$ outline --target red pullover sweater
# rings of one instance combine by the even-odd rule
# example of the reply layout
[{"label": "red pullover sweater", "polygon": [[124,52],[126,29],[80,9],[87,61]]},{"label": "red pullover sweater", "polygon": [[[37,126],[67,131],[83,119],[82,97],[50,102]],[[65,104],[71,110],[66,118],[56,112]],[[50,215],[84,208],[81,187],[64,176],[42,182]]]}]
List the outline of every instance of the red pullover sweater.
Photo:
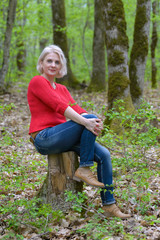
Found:
[{"label": "red pullover sweater", "polygon": [[69,92],[65,86],[60,84],[55,83],[56,85],[56,89],[53,88],[49,81],[42,76],[36,76],[31,79],[31,80],[28,87],[28,92],[27,94],[28,102],[31,114],[31,119],[29,131],[29,134],[33,132],[39,131],[49,127],[52,127],[62,123],[66,122],[66,117],[65,119],[64,113],[67,107],[69,106],[73,108],[78,114],[86,113],[86,111],[79,106],[71,96]]}]

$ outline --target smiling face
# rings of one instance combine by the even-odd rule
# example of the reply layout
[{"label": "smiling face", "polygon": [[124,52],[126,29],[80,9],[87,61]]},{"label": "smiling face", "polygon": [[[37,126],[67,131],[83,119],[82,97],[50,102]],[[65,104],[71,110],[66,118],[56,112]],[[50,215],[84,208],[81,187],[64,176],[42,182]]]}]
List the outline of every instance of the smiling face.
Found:
[{"label": "smiling face", "polygon": [[53,52],[54,53],[51,53],[47,54],[43,60],[42,62],[41,60],[41,66],[43,70],[43,74],[42,75],[47,79],[50,81],[50,80],[54,80],[54,78],[58,75],[61,68],[61,64],[60,59],[58,54]]}]

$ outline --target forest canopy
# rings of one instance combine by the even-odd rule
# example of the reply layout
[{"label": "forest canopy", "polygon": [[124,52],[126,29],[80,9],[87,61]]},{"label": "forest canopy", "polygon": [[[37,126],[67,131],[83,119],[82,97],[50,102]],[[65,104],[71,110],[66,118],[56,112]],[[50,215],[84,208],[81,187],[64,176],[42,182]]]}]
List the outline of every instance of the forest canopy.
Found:
[{"label": "forest canopy", "polygon": [[[53,30],[51,6],[51,1],[47,0],[35,0],[31,1],[25,0],[19,0],[17,3],[15,23],[14,24],[12,34],[9,57],[9,66],[5,81],[9,83],[26,79],[27,83],[33,75],[37,74],[36,67],[37,59],[41,50],[41,47],[46,45],[53,44]],[[91,77],[90,75],[92,68],[92,49],[94,26],[94,0],[79,0],[81,1],[66,0],[65,3],[67,36],[70,59],[72,70],[79,82],[85,81],[89,83]],[[129,1],[123,0],[127,25],[127,35],[129,39],[129,51],[130,53],[133,42],[133,36],[136,8],[136,0]],[[1,48],[0,53],[0,63],[2,66],[3,52],[3,44],[6,27],[8,3],[10,1],[4,0],[0,2],[0,20],[1,18],[0,27],[1,28],[0,35],[0,44]],[[149,50],[147,61],[147,65],[145,73],[145,80],[150,82],[151,76],[151,55]],[[17,56],[23,52],[23,57],[20,62],[24,61],[24,65],[22,69],[25,73],[23,79],[17,65]],[[160,64],[158,60],[160,55],[159,50],[159,41],[156,50],[157,78],[159,78],[159,68]],[[157,13],[155,17],[158,23],[160,20]],[[106,60],[106,82],[107,80],[107,62]],[[151,35],[151,29],[150,31],[150,37]],[[159,28],[159,23],[157,27]]]}]

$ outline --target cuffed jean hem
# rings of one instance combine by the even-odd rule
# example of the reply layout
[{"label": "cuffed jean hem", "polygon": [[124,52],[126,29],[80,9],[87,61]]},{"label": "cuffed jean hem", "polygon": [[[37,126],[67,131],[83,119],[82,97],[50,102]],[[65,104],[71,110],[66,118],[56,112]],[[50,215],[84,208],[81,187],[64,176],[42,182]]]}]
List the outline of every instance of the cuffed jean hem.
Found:
[{"label": "cuffed jean hem", "polygon": [[116,203],[116,201],[114,199],[113,201],[107,202],[102,202],[103,207],[104,206],[109,205]]},{"label": "cuffed jean hem", "polygon": [[80,163],[79,168],[84,167],[89,167],[94,166],[94,163],[90,163],[92,164],[81,164]]}]

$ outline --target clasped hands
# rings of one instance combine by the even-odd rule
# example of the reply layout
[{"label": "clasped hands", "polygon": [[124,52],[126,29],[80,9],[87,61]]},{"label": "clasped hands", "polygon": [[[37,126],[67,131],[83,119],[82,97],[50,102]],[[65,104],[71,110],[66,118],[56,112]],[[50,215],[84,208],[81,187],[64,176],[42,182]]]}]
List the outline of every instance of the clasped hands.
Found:
[{"label": "clasped hands", "polygon": [[93,118],[89,118],[91,119],[85,119],[87,120],[86,123],[85,127],[90,131],[97,136],[100,134],[103,129],[103,123],[101,119]]}]

